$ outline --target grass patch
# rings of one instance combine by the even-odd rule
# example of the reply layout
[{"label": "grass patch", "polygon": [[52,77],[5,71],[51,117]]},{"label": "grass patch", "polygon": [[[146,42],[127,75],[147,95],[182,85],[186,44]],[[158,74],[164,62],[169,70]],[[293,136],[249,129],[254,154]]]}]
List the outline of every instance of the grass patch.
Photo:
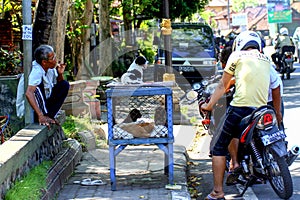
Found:
[{"label": "grass patch", "polygon": [[47,185],[46,183],[47,173],[50,168],[52,164],[52,161],[44,161],[39,165],[35,167],[26,175],[20,180],[16,181],[13,187],[7,192],[5,196],[5,200],[14,200],[18,199],[27,200],[38,200],[42,198],[43,193],[46,189]]},{"label": "grass patch", "polygon": [[107,147],[106,142],[107,141],[102,138],[99,138],[99,135],[95,134],[94,132],[94,130],[96,126],[101,124],[101,122],[91,121],[89,117],[88,116],[78,117],[70,115],[71,116],[66,116],[66,119],[62,126],[63,131],[67,138],[70,138],[75,139],[79,142],[82,147],[83,151],[86,151],[86,145],[82,140],[79,134],[77,133],[84,131],[92,131],[95,136],[96,141],[96,145],[99,147]]}]

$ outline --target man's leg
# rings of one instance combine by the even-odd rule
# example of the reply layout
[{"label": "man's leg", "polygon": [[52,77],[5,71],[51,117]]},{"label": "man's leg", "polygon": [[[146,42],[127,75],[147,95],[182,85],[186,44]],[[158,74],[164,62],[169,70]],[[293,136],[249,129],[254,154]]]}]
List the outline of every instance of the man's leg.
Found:
[{"label": "man's leg", "polygon": [[237,138],[233,138],[230,143],[228,147],[228,151],[229,151],[231,157],[231,161],[229,171],[231,171],[239,167],[238,156],[238,151],[239,139]]},{"label": "man's leg", "polygon": [[51,96],[47,99],[47,107],[48,113],[47,115],[53,119],[61,107],[64,102],[65,98],[67,97],[70,85],[69,84],[67,81],[63,80],[63,81],[58,82],[52,90]]},{"label": "man's leg", "polygon": [[213,156],[212,161],[212,165],[214,181],[214,186],[212,195],[215,197],[222,197],[224,196],[223,187],[223,182],[226,165],[226,160],[225,156]]}]

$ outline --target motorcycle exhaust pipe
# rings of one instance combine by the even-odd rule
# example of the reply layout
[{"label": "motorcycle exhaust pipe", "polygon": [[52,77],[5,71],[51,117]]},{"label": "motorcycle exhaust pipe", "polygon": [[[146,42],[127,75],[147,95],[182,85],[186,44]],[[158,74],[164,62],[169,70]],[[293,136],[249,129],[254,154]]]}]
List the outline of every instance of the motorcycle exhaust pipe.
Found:
[{"label": "motorcycle exhaust pipe", "polygon": [[288,152],[287,156],[286,161],[289,167],[292,163],[293,163],[300,153],[300,147],[297,145],[296,145],[292,147]]}]

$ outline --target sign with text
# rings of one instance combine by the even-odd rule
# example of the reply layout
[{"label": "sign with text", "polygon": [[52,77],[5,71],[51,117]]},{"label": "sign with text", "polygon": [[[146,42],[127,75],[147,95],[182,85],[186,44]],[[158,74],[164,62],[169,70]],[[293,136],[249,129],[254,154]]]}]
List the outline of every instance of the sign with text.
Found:
[{"label": "sign with text", "polygon": [[268,0],[267,4],[268,14],[268,22],[271,23],[291,23],[292,21],[292,11],[290,5],[290,1],[284,0]]},{"label": "sign with text", "polygon": [[242,13],[244,14],[233,14],[232,17],[232,26],[247,26],[248,22],[248,18],[246,13]]},{"label": "sign with text", "polygon": [[25,40],[32,40],[32,25],[23,25],[22,28],[22,39]]}]

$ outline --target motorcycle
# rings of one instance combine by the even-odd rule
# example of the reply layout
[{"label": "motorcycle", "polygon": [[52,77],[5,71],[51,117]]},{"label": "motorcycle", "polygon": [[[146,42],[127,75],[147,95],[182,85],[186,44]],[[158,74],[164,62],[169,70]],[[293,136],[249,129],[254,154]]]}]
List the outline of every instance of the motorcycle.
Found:
[{"label": "motorcycle", "polygon": [[[294,146],[291,150],[287,151],[287,143],[285,140],[286,136],[283,130],[279,129],[274,108],[270,106],[266,105],[258,108],[253,111],[252,114],[242,119],[241,126],[244,128],[239,141],[239,146],[238,155],[242,171],[238,180],[245,187],[241,195],[242,197],[248,187],[252,185],[258,181],[264,183],[269,181],[273,189],[278,196],[283,199],[287,199],[291,197],[293,193],[293,184],[289,169],[288,168],[299,155],[299,146]],[[230,162],[228,158],[226,162]]]},{"label": "motorcycle", "polygon": [[[277,123],[275,111],[273,107],[267,105],[258,108],[252,112],[252,114],[244,118],[241,123],[241,130],[243,130],[240,138],[238,156],[241,168],[237,182],[244,186],[244,189],[241,194],[242,197],[247,189],[254,184],[261,183],[265,183],[269,181],[273,189],[278,196],[283,199],[287,199],[293,195],[293,182],[288,168],[300,154],[299,146],[293,146],[288,152],[287,143],[285,140],[286,135],[283,130],[280,130]],[[212,137],[211,146],[211,150],[216,141],[223,125],[225,113],[224,110],[228,101],[220,100],[213,111],[204,113],[200,112],[203,118],[202,123]],[[215,82],[206,85],[204,89],[202,88],[200,93],[197,96],[199,103],[200,108],[203,103],[208,102],[216,86]],[[229,153],[226,159],[226,163],[227,171],[229,171],[230,158]],[[223,100],[225,98],[231,97],[235,90],[231,90],[227,95],[224,95]],[[195,95],[186,95],[189,97],[195,98]]]},{"label": "motorcycle", "polygon": [[282,48],[281,59],[280,63],[281,67],[280,67],[279,71],[281,75],[282,81],[284,78],[285,73],[286,75],[286,79],[290,79],[290,74],[295,71],[295,68],[293,66],[294,60],[295,62],[294,54],[295,50],[295,46],[283,46]]},{"label": "motorcycle", "polygon": [[[293,163],[300,153],[298,145],[294,146],[287,152],[287,143],[285,140],[286,135],[283,130],[280,130],[277,124],[275,111],[273,107],[266,105],[258,108],[253,111],[252,114],[244,118],[240,124],[242,132],[239,142],[238,158],[241,168],[238,172],[238,177],[236,181],[245,187],[240,195],[243,196],[247,189],[254,184],[270,182],[272,188],[279,197],[283,199],[287,199],[291,197],[293,193],[293,182],[288,167]],[[229,171],[230,161],[230,157],[229,153],[226,157],[226,171]]]}]

